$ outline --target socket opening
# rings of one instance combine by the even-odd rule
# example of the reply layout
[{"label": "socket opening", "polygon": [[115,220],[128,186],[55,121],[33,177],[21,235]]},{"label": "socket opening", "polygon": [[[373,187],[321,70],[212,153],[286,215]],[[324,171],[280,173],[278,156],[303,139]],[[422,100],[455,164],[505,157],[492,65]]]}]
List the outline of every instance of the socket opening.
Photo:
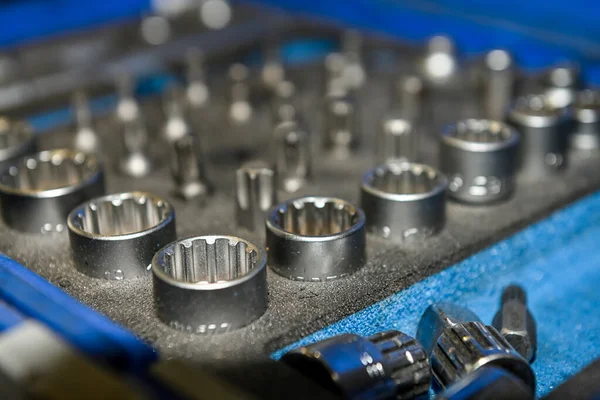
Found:
[{"label": "socket opening", "polygon": [[375,168],[373,173],[367,175],[366,184],[382,192],[393,194],[405,195],[420,194],[431,192],[444,183],[444,179],[440,173],[431,167],[422,164],[406,163],[391,163]]},{"label": "socket opening", "polygon": [[178,282],[198,284],[212,284],[232,281],[242,278],[258,267],[259,263],[259,250],[251,243],[235,237],[217,236],[207,236],[187,239],[175,242],[169,245],[159,253],[158,266],[166,274]]},{"label": "socket opening", "polygon": [[24,157],[18,161],[5,172],[0,179],[1,184],[15,191],[24,192],[39,192],[76,186],[91,179],[100,172],[100,164],[94,156],[72,150],[61,149],[44,151],[34,155]]},{"label": "socket opening", "polygon": [[138,192],[133,192],[106,196],[92,200],[84,204],[71,214],[70,221],[74,227],[88,234],[103,236],[119,236],[146,231],[159,225],[169,218],[172,213],[172,207],[166,202],[149,194]]},{"label": "socket opening", "polygon": [[448,135],[462,141],[476,143],[501,143],[509,140],[515,135],[514,131],[505,124],[498,121],[488,120],[466,119],[468,120],[459,121],[454,128],[448,131]]},{"label": "socket opening", "polygon": [[273,221],[280,229],[293,234],[305,236],[329,236],[339,234],[350,229],[357,224],[358,224],[361,218],[361,214],[357,208],[351,204],[341,200],[330,198],[309,197],[291,201],[283,205],[276,211],[274,221]]}]

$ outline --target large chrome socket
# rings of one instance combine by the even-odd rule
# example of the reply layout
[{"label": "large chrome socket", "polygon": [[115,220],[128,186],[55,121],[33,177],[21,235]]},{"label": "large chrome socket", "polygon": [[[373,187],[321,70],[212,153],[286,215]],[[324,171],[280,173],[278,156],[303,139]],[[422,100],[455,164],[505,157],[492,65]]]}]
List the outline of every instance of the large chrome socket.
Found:
[{"label": "large chrome socket", "polygon": [[521,135],[521,143],[519,153],[519,168],[522,174],[529,178],[537,178],[551,176],[562,171],[567,165],[567,155],[568,137],[571,125],[569,108],[556,108],[546,97],[537,95],[528,95],[517,99],[508,112],[508,122],[514,126]]},{"label": "large chrome socket", "polygon": [[268,304],[266,274],[266,260],[264,252],[255,245],[241,238],[230,236],[199,236],[176,241],[161,249],[152,259],[152,268],[154,279],[154,297],[157,314],[160,319],[174,329],[194,334],[209,334],[222,333],[245,326],[257,319],[266,311]]},{"label": "large chrome socket", "polygon": [[77,205],[93,197],[102,195],[105,191],[104,182],[104,171],[102,165],[95,156],[89,155],[75,150],[63,149],[45,151],[16,160],[0,177],[0,194],[2,215],[6,224],[16,230],[32,233],[47,233],[64,231],[69,212]]},{"label": "large chrome socket", "polygon": [[517,165],[517,153],[519,142],[519,135],[509,126],[501,122],[486,120],[466,119],[446,128],[442,134],[440,157],[441,170],[445,173],[449,181],[449,196],[457,200],[468,203],[481,204],[500,201],[509,197],[514,189],[514,183]]},{"label": "large chrome socket", "polygon": [[91,277],[112,280],[135,279],[147,275],[152,258],[159,249],[176,238],[175,215],[172,206],[164,200],[149,193],[141,192],[129,192],[109,195],[91,200],[78,206],[69,214],[68,221],[69,236],[76,267],[79,271]]},{"label": "large chrome socket", "polygon": [[266,228],[268,263],[273,270],[284,277],[294,280],[319,282],[333,280],[354,273],[364,265],[366,259],[365,248],[365,215],[361,209],[344,200],[330,197],[303,197],[287,201],[272,208],[267,215]]},{"label": "large chrome socket", "polygon": [[445,224],[445,194],[448,185],[446,177],[438,171],[428,165],[406,162],[384,164],[367,171],[363,177],[361,187],[361,205],[366,215],[368,232],[383,238],[398,241],[406,241],[425,238],[437,233]]}]

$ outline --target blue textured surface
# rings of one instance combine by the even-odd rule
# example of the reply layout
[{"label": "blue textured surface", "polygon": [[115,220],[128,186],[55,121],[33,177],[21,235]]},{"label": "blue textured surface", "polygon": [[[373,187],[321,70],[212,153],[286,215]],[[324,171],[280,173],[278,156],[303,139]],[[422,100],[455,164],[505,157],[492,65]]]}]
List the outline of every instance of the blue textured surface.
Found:
[{"label": "blue textured surface", "polygon": [[517,282],[527,290],[531,309],[538,326],[538,353],[533,366],[538,382],[537,395],[544,395],[591,362],[600,355],[600,253],[598,246],[600,238],[600,193],[596,193],[554,214],[548,218],[465,260],[398,293],[273,354],[276,359],[288,350],[338,334],[349,332],[367,335],[386,329],[397,329],[415,336],[418,321],[427,305],[439,301],[449,301],[468,306],[485,322],[490,323],[496,311],[503,286]]},{"label": "blue textured surface", "polygon": [[0,300],[27,317],[33,318],[47,325],[68,342],[93,359],[104,362],[116,368],[133,371],[144,371],[149,364],[157,358],[155,351],[128,331],[80,303],[61,290],[15,261],[0,254]]}]

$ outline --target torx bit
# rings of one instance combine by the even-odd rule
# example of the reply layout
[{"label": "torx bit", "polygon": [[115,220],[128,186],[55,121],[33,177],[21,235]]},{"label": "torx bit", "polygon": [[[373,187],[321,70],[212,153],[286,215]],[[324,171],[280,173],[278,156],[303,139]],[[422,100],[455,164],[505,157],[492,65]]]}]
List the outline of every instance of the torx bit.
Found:
[{"label": "torx bit", "polygon": [[100,151],[101,145],[100,137],[93,126],[92,115],[87,96],[84,91],[78,91],[74,93],[72,101],[72,108],[75,120],[76,130],[74,141],[74,147],[77,149],[87,153],[96,153]]},{"label": "torx bit", "polygon": [[396,109],[401,110],[402,116],[413,123],[421,119],[421,115],[423,106],[424,88],[424,84],[421,78],[415,75],[409,74],[399,78],[394,88],[395,92],[393,96]]},{"label": "torx bit", "polygon": [[295,102],[296,88],[293,82],[287,80],[283,80],[276,85],[275,90],[274,97],[272,101],[272,117],[273,125],[276,126],[281,122],[292,121],[296,120],[298,116],[298,111]]},{"label": "torx bit", "polygon": [[287,193],[293,193],[305,186],[311,176],[312,164],[309,136],[306,131],[302,128],[298,122],[291,120],[282,122],[276,126],[274,131],[275,147],[275,158],[280,185]]},{"label": "torx bit", "polygon": [[275,172],[267,162],[257,160],[242,165],[236,172],[236,217],[238,226],[246,228],[247,230],[259,233],[264,233],[266,213],[273,205],[277,203],[276,180],[276,176]]},{"label": "torx bit", "polygon": [[192,109],[197,109],[204,108],[209,104],[211,95],[206,78],[204,55],[200,49],[196,48],[190,48],[186,55],[186,71],[187,87],[186,91],[187,101]]},{"label": "torx bit", "polygon": [[411,121],[403,116],[402,112],[397,110],[389,113],[383,119],[381,125],[381,131],[379,135],[378,152],[378,161],[383,164],[391,162],[413,161],[417,161],[418,156],[417,141],[417,137]]},{"label": "torx bit", "polygon": [[167,89],[164,94],[164,107],[165,121],[162,132],[163,139],[169,142],[174,142],[187,135],[191,134],[192,129],[186,117],[186,107],[183,89],[179,85],[174,85]]},{"label": "torx bit", "polygon": [[349,333],[336,336],[292,350],[284,355],[281,361],[306,376],[345,399],[353,400],[364,399],[382,400],[387,399],[407,400],[416,398],[428,392],[431,376],[427,355],[423,348],[415,339],[400,331],[390,330],[367,337]]},{"label": "torx bit", "polygon": [[449,303],[436,303],[429,306],[425,311],[418,324],[417,338],[429,352],[433,376],[439,388],[443,389],[464,378],[469,374],[481,368],[493,366],[505,369],[519,378],[533,391],[535,390],[535,377],[529,363],[515,351],[511,345],[491,326],[484,325],[475,314],[468,309]]},{"label": "torx bit", "polygon": [[178,139],[172,143],[171,172],[176,185],[175,194],[182,199],[187,200],[198,198],[203,200],[212,193],[213,189],[212,185],[207,178],[205,164],[204,155],[200,146],[199,139],[194,135],[187,135]]},{"label": "torx bit", "polygon": [[520,355],[531,363],[534,360],[537,346],[537,333],[535,321],[526,304],[527,301],[526,294],[523,288],[517,285],[510,285],[504,289],[501,300],[501,308],[495,316],[492,324],[506,340]]},{"label": "torx bit", "polygon": [[323,130],[324,138],[324,146],[335,158],[344,159],[348,157],[357,144],[358,115],[354,98],[346,91],[342,89],[338,89],[330,92],[325,98]]},{"label": "torx bit", "polygon": [[499,121],[504,120],[508,107],[512,102],[515,89],[516,72],[512,55],[508,51],[500,49],[495,49],[487,53],[484,60],[484,69],[482,87],[483,103],[483,116],[488,119]]},{"label": "torx bit", "polygon": [[231,82],[231,94],[229,112],[229,118],[231,123],[238,126],[247,124],[251,120],[253,113],[253,108],[249,100],[250,90],[248,82],[249,72],[248,67],[240,63],[234,63],[229,69],[229,75]]}]

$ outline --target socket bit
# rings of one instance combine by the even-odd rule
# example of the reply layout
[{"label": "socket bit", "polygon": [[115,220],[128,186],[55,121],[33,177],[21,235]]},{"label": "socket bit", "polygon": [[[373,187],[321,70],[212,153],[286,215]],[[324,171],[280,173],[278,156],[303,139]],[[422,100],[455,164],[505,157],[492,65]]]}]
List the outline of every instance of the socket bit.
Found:
[{"label": "socket bit", "polygon": [[355,101],[353,96],[343,89],[331,91],[325,98],[324,115],[324,125],[323,129],[324,135],[324,146],[326,150],[336,158],[341,159],[347,158],[358,144],[357,136],[358,122],[358,115]]},{"label": "socket bit", "polygon": [[510,108],[508,114],[508,122],[514,126],[520,134],[521,138],[518,161],[520,172],[525,176],[533,179],[550,176],[559,173],[566,167],[567,157],[568,138],[571,127],[571,113],[569,108],[555,108],[544,95],[527,95],[517,99]]},{"label": "socket bit", "polygon": [[116,109],[116,120],[120,123],[126,123],[134,121],[139,118],[140,110],[139,104],[135,98],[135,91],[133,79],[130,75],[125,73],[119,76],[116,83],[117,87],[118,101]]},{"label": "socket bit", "polygon": [[188,104],[194,109],[203,108],[209,104],[211,95],[206,78],[204,55],[200,49],[196,48],[190,48],[186,54],[186,78],[187,82],[186,95]]},{"label": "socket bit", "polygon": [[504,289],[501,299],[501,308],[495,316],[492,324],[506,340],[520,355],[531,363],[535,360],[535,356],[537,345],[537,334],[535,321],[527,306],[526,293],[522,287],[515,285],[510,285]]},{"label": "socket bit", "polygon": [[304,187],[311,178],[312,168],[311,147],[308,133],[294,121],[283,122],[276,126],[274,134],[275,140],[275,157],[278,176],[281,188],[289,193],[293,193]]},{"label": "socket bit", "polygon": [[253,108],[250,102],[250,88],[248,83],[249,73],[248,67],[240,63],[234,63],[229,69],[229,76],[231,83],[229,114],[229,119],[231,124],[237,126],[245,125],[250,121],[253,115]]},{"label": "socket bit", "polygon": [[283,356],[281,361],[344,399],[366,399],[379,400],[388,399],[409,400],[428,392],[431,376],[427,354],[421,345],[413,338],[399,331],[391,330],[364,337],[354,334],[343,334],[290,351]]},{"label": "socket bit", "polygon": [[165,121],[162,131],[162,135],[164,140],[169,143],[177,141],[179,139],[192,133],[192,128],[187,118],[186,111],[185,95],[183,88],[177,85],[173,85],[165,91],[163,100],[164,106]]},{"label": "socket bit", "polygon": [[579,150],[596,150],[600,148],[600,90],[596,89],[587,89],[578,93],[577,97],[572,107],[575,126],[570,137],[570,147]]},{"label": "socket bit", "polygon": [[76,129],[74,140],[74,148],[87,153],[98,153],[101,148],[101,143],[100,138],[93,126],[92,115],[86,94],[82,91],[78,91],[74,93],[72,100],[72,108],[74,116]]},{"label": "socket bit", "polygon": [[416,133],[413,128],[413,123],[408,119],[404,117],[402,112],[396,110],[389,113],[383,118],[381,125],[381,131],[379,138],[378,151],[379,155],[377,158],[380,163],[415,161],[418,157]]},{"label": "socket bit", "polygon": [[518,133],[507,124],[492,120],[465,119],[449,126],[442,132],[440,156],[440,167],[449,178],[449,196],[459,201],[474,204],[486,204],[506,200],[514,191],[519,139]]},{"label": "socket bit", "polygon": [[474,313],[463,307],[448,303],[437,303],[429,306],[425,311],[419,322],[417,334],[417,338],[429,353],[434,380],[437,384],[442,389],[464,378],[469,374],[485,366],[492,366],[502,368],[513,374],[525,382],[528,387],[535,392],[535,377],[528,362],[520,356],[504,338],[498,333],[494,327],[484,325]]},{"label": "socket bit", "polygon": [[260,232],[264,234],[264,229],[267,211],[277,202],[276,179],[275,171],[270,167],[268,163],[261,161],[255,161],[244,164],[236,172],[236,217],[238,226],[243,227],[250,231]]},{"label": "socket bit", "polygon": [[434,400],[534,400],[534,394],[531,390],[522,380],[505,370],[495,367],[486,367],[478,369],[464,378],[451,385],[445,390],[436,396]]},{"label": "socket bit", "polygon": [[542,84],[544,88],[544,93],[550,103],[557,108],[563,108],[572,104],[575,100],[577,92],[582,88],[582,80],[579,65],[572,63],[565,63],[551,68],[542,75]]},{"label": "socket bit", "polygon": [[204,156],[197,137],[192,135],[187,135],[175,141],[172,145],[171,168],[172,176],[176,186],[176,195],[185,200],[189,200],[195,198],[199,198],[203,199],[212,194],[213,188],[206,175]]},{"label": "socket bit", "polygon": [[483,82],[481,82],[483,99],[482,103],[483,109],[483,116],[489,119],[501,121],[505,118],[507,110],[513,99],[515,90],[516,74],[516,70],[512,56],[508,51],[500,49],[495,49],[486,54],[484,60],[484,65]]}]

